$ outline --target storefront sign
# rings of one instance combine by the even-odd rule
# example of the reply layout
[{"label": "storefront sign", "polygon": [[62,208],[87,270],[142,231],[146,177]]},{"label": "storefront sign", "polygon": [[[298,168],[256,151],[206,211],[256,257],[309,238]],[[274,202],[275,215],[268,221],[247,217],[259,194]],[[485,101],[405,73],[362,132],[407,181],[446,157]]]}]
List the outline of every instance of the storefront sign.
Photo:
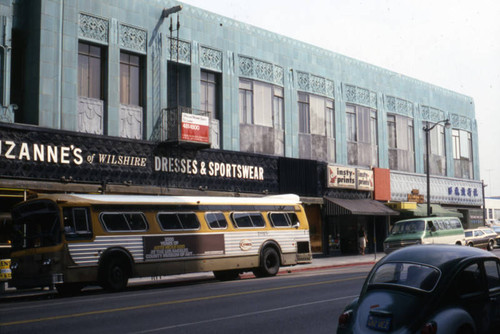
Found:
[{"label": "storefront sign", "polygon": [[101,136],[36,127],[0,124],[0,178],[71,183],[108,184],[152,186],[172,188],[262,193],[262,192],[279,193],[278,168],[278,158],[219,150],[201,149],[189,149],[146,141],[132,140],[117,137]]},{"label": "storefront sign", "polygon": [[478,197],[479,195],[479,189],[470,187],[448,186],[448,196],[469,197]]},{"label": "storefront sign", "polygon": [[351,168],[336,166],[328,166],[327,170],[328,174],[327,185],[330,188],[341,188],[356,189],[356,168]]},{"label": "storefront sign", "polygon": [[207,176],[254,180],[264,180],[264,167],[237,164],[233,163],[228,163],[209,161],[199,161],[195,159],[181,158],[155,156],[155,172],[165,172]]},{"label": "storefront sign", "polygon": [[[482,206],[482,182],[474,180],[450,178],[431,175],[430,180],[430,192],[431,196],[430,201],[437,204],[462,205],[473,206]],[[418,195],[423,195],[427,201],[426,193],[427,183],[426,176],[395,171],[391,171],[391,201],[408,201],[408,194],[412,194],[412,190],[416,189],[420,190]],[[418,202],[423,199],[417,199]]]},{"label": "storefront sign", "polygon": [[90,153],[84,153],[82,149],[75,144],[63,145],[48,145],[40,143],[17,142],[12,140],[0,140],[0,158],[4,158],[10,160],[14,160],[30,162],[37,162],[59,165],[75,165],[79,166],[85,163],[94,164],[113,165],[139,167],[146,167],[148,160],[146,157],[134,156],[123,154],[110,154],[102,152]]},{"label": "storefront sign", "polygon": [[210,142],[209,133],[209,117],[205,116],[195,115],[186,113],[182,113],[181,124],[181,140],[191,142],[208,143]]},{"label": "storefront sign", "polygon": [[371,170],[357,169],[357,185],[359,190],[373,191],[374,189],[374,180],[373,171]]},{"label": "storefront sign", "polygon": [[327,177],[327,186],[330,188],[339,188],[356,189],[369,191],[373,191],[374,187],[373,171],[366,169],[360,169],[337,166],[328,166],[327,169],[328,176]]}]

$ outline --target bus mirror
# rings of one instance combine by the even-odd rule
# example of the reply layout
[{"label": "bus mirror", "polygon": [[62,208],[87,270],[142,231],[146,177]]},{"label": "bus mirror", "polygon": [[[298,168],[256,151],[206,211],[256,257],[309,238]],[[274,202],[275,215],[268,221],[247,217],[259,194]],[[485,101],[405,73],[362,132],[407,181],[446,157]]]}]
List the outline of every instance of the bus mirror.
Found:
[{"label": "bus mirror", "polygon": [[300,225],[299,222],[297,222],[293,224],[292,227],[293,228],[294,228],[298,229]]}]

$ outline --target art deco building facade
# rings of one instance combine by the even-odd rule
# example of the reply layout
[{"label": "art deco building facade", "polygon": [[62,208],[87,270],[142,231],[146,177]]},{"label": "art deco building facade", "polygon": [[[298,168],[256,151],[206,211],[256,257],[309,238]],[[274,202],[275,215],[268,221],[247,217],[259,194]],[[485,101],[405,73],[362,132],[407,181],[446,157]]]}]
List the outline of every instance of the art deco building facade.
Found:
[{"label": "art deco building facade", "polygon": [[[171,0],[31,0],[5,0],[0,2],[1,77],[0,150],[0,186],[4,200],[1,210],[7,213],[11,206],[31,192],[96,192],[146,194],[224,194],[228,196],[292,192],[300,195],[307,208],[315,251],[327,252],[341,243],[343,253],[355,250],[355,231],[362,226],[380,237],[369,248],[379,250],[390,221],[397,213],[419,215],[417,207],[405,212],[403,202],[426,199],[426,152],[424,127],[438,123],[430,133],[431,202],[462,216],[463,223],[472,226],[480,221],[476,212],[482,204],[482,185],[479,179],[478,139],[473,98],[302,42]],[[450,129],[444,127],[444,119],[449,119]],[[393,212],[383,202],[392,202]]]}]

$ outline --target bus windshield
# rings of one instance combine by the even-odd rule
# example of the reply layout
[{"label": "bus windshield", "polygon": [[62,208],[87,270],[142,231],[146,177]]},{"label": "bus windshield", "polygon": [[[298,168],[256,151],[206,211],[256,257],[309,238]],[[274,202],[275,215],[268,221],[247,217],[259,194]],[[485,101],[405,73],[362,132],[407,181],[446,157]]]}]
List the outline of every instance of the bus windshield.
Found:
[{"label": "bus windshield", "polygon": [[419,220],[415,221],[411,220],[413,221],[400,222],[396,223],[393,227],[391,233],[392,234],[400,234],[413,233],[420,232],[424,231],[425,225],[423,220]]},{"label": "bus windshield", "polygon": [[32,203],[27,203],[16,208],[12,213],[13,222],[12,251],[24,249],[53,246],[61,243],[61,232],[59,215],[59,211],[57,207],[54,203],[47,201],[39,201]]}]

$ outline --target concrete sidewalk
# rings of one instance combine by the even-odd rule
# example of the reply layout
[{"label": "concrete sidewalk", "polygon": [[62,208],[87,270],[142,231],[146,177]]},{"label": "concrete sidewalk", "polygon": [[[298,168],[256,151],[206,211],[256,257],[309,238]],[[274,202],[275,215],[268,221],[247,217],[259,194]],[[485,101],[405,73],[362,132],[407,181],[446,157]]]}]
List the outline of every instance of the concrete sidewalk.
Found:
[{"label": "concrete sidewalk", "polygon": [[[358,255],[340,256],[333,256],[329,257],[321,255],[314,255],[312,263],[280,268],[279,274],[311,270],[332,269],[330,268],[363,265],[372,265],[384,257],[385,253],[379,253],[375,254]],[[172,284],[184,281],[195,281],[212,280],[214,277],[212,272],[200,272],[180,275],[176,275],[157,277],[153,278],[149,277],[129,279],[129,287],[144,284]],[[43,294],[54,294],[58,292],[54,289],[50,290],[47,288],[43,289],[34,289],[18,291],[14,288],[10,288],[6,287],[4,292],[0,292],[0,302],[25,297],[33,296]],[[250,272],[242,274],[242,278],[254,277]],[[84,290],[91,289],[101,289],[97,287],[89,287]]]},{"label": "concrete sidewalk", "polygon": [[304,269],[315,269],[341,267],[345,266],[360,265],[369,264],[373,265],[374,264],[381,259],[387,254],[383,253],[378,253],[376,254],[354,255],[337,256],[333,256],[329,257],[327,256],[317,255],[313,256],[313,260],[311,264],[307,264],[299,265],[291,267],[284,267],[280,269],[280,271],[284,270],[287,271],[289,270],[294,271]]}]

